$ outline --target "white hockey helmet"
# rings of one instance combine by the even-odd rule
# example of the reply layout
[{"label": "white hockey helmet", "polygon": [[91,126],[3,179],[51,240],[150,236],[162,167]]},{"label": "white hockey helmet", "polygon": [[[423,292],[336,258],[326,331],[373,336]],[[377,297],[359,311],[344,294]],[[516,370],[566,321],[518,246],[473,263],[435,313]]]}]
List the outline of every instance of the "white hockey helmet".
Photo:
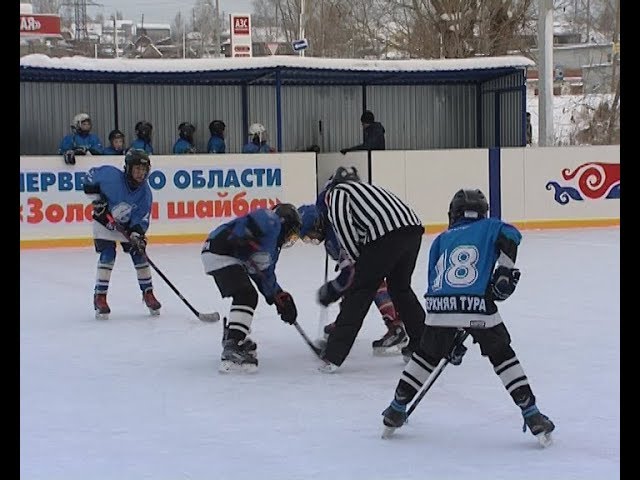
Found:
[{"label": "white hockey helmet", "polygon": [[266,140],[266,129],[263,124],[258,123],[254,123],[249,126],[249,130],[248,131],[250,139],[253,139],[256,134],[259,138],[261,142]]},{"label": "white hockey helmet", "polygon": [[86,113],[79,113],[74,116],[73,120],[72,125],[76,130],[81,130],[81,126],[82,122],[89,121],[89,122],[91,126],[91,117]]}]

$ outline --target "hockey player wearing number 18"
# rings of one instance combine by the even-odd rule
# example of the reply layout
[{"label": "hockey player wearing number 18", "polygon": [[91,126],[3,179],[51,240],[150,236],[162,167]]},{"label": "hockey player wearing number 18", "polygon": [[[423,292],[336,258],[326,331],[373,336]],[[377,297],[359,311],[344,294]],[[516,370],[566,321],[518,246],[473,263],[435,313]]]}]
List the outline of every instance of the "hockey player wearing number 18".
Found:
[{"label": "hockey player wearing number 18", "polygon": [[[111,165],[107,165],[91,168],[84,179],[83,186],[84,191],[93,201],[93,232],[95,249],[99,256],[94,296],[94,306],[96,319],[107,319],[111,310],[107,302],[107,293],[116,257],[116,242],[120,242],[125,253],[129,253],[134,265],[143,300],[152,315],[159,315],[161,306],[154,295],[150,267],[145,255],[147,240],[145,234],[149,227],[152,199],[152,194],[147,181],[151,165],[149,157],[143,150],[128,150],[123,171]],[[129,234],[129,240],[116,230],[114,220]]]},{"label": "hockey player wearing number 18", "polygon": [[297,319],[297,309],[292,296],[281,288],[276,279],[275,270],[281,248],[290,246],[297,240],[301,224],[300,216],[295,206],[287,203],[280,203],[271,208],[260,208],[217,227],[208,236],[202,248],[201,257],[205,273],[212,276],[223,298],[232,297],[228,321],[225,326],[223,336],[223,349],[219,371],[223,373],[252,373],[257,371],[258,363],[256,354],[257,344],[247,336],[251,330],[253,315],[258,303],[258,295],[251,281],[255,283],[269,305],[275,304],[278,314],[285,323],[294,324]]},{"label": "hockey player wearing number 18", "polygon": [[[432,374],[436,376],[435,370],[444,358],[457,365],[466,349],[463,345],[461,350],[454,348],[459,329],[466,330],[480,347],[481,355],[487,357],[515,404],[520,408],[524,421],[523,432],[528,428],[544,447],[551,442],[551,433],[555,427],[549,418],[539,411],[530,383],[512,347],[510,335],[498,311],[496,303],[506,300],[515,290],[521,272],[514,266],[522,235],[515,227],[495,218],[486,218],[489,204],[481,190],[459,190],[452,198],[449,208],[449,228],[435,238],[430,248],[428,268],[428,287],[425,295],[427,312],[426,325],[418,349],[414,351],[397,384],[394,399],[383,413],[384,437],[404,424],[407,418],[407,407]],[[453,359],[452,353],[459,355],[456,363]]]}]

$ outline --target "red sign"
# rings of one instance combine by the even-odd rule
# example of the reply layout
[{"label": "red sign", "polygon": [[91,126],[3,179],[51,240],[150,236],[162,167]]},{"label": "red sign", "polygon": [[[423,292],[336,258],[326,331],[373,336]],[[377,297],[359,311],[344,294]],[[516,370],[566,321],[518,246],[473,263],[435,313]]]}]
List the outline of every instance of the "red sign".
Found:
[{"label": "red sign", "polygon": [[249,16],[236,16],[233,20],[233,35],[250,35],[250,21]]},{"label": "red sign", "polygon": [[61,27],[60,16],[51,14],[20,14],[20,36],[40,36],[61,37]]}]

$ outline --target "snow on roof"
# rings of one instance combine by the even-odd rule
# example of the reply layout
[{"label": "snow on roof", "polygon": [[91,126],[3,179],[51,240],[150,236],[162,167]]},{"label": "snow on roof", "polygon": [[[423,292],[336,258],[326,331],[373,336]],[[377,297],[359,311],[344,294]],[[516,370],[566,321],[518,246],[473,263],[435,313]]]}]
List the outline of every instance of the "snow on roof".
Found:
[{"label": "snow on roof", "polygon": [[424,60],[420,59],[402,60],[374,60],[286,56],[273,56],[242,58],[160,59],[130,59],[124,58],[100,59],[78,56],[71,57],[51,58],[42,54],[31,54],[20,58],[20,67],[111,72],[190,72],[220,70],[237,70],[275,67],[359,71],[419,72],[432,71],[453,71],[487,69],[496,69],[508,67],[530,67],[535,65],[534,61],[522,56],[476,57],[478,58]]},{"label": "snow on roof", "polygon": [[157,30],[155,29],[162,30],[170,30],[171,26],[170,24],[158,23],[137,23],[135,28],[143,28],[151,30],[152,29]]}]

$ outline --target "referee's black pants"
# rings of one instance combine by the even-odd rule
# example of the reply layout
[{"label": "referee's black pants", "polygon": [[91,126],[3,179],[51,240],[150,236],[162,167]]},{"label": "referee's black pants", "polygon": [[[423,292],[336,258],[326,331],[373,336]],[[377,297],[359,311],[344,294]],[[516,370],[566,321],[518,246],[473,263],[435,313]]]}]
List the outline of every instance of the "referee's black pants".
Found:
[{"label": "referee's black pants", "polygon": [[411,280],[420,248],[424,229],[420,226],[410,226],[396,230],[385,235],[361,248],[360,254],[355,264],[355,273],[353,283],[342,298],[339,314],[335,322],[335,326],[328,338],[325,354],[326,359],[337,366],[341,365],[348,355],[371,305],[382,280],[386,278],[389,294],[396,310],[405,327],[410,339],[409,345],[413,350],[417,349],[424,328],[425,312],[411,287]]}]

